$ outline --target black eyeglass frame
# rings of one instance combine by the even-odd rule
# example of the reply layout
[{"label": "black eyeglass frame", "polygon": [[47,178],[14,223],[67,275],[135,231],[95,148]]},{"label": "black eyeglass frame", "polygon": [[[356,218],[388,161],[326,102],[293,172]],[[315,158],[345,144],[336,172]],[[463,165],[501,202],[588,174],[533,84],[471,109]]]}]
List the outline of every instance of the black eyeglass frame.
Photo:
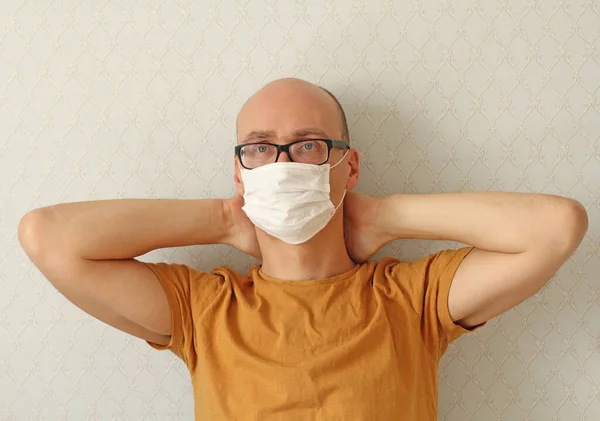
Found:
[{"label": "black eyeglass frame", "polygon": [[266,142],[255,142],[242,144],[235,146],[235,154],[243,168],[250,170],[260,167],[249,168],[244,165],[241,155],[241,151],[243,147],[251,145],[269,145],[277,147],[277,154],[274,162],[278,162],[281,152],[286,152],[291,162],[295,162],[288,149],[293,145],[301,142],[312,141],[324,141],[327,145],[327,157],[322,163],[313,165],[323,165],[330,159],[330,153],[332,148],[345,149],[350,149],[350,146],[348,142],[340,140],[323,139],[319,138],[314,139],[303,139],[282,145]]}]

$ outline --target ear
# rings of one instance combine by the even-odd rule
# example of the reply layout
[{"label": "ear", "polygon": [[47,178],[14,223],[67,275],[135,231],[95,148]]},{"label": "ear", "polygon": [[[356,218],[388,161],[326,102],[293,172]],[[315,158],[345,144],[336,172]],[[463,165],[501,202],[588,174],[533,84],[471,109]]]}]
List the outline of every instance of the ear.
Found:
[{"label": "ear", "polygon": [[237,156],[234,159],[234,180],[236,191],[239,196],[243,197],[244,193],[244,189],[243,182],[241,178],[240,164],[239,163]]},{"label": "ear", "polygon": [[352,190],[356,185],[358,181],[359,171],[359,157],[357,149],[352,148],[348,153],[349,157],[348,162],[350,169],[346,186],[346,190]]}]

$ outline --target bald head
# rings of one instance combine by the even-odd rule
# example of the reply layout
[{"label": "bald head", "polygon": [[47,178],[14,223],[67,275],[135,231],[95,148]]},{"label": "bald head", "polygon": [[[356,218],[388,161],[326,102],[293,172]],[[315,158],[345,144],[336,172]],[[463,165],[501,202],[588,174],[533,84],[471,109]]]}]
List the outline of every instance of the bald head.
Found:
[{"label": "bald head", "polygon": [[349,137],[345,113],[336,97],[326,89],[300,79],[292,78],[286,78],[273,81],[267,84],[246,101],[239,112],[236,124],[237,128],[238,142],[243,142],[249,132],[270,131],[282,136],[308,128],[321,130],[323,136],[332,139],[340,139],[348,141]]},{"label": "bald head", "polygon": [[348,129],[346,115],[344,111],[342,106],[336,96],[324,87],[319,86],[319,90],[320,89],[327,93],[334,102],[337,108],[340,118],[340,122],[342,129],[342,140],[349,141],[349,131]]}]

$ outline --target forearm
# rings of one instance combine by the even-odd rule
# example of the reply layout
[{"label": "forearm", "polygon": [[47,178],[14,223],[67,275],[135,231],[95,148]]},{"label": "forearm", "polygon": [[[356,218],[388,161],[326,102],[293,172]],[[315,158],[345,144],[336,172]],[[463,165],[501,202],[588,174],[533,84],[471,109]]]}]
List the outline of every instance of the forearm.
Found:
[{"label": "forearm", "polygon": [[27,242],[29,246],[28,253],[38,253],[46,251],[58,252],[92,260],[117,259],[127,259],[141,255],[158,248],[218,243],[222,242],[227,229],[223,209],[223,201],[218,199],[192,200],[121,199],[60,204],[34,210],[25,216],[19,225],[19,237],[22,243]]},{"label": "forearm", "polygon": [[[396,239],[414,238],[458,241],[485,250],[509,253],[520,253],[534,248],[551,246],[568,248],[579,243],[580,237],[586,230],[579,227],[588,224],[585,211],[578,202],[563,197],[537,194],[494,192],[476,192],[470,193],[429,194],[415,195],[393,195],[385,198],[380,211],[380,224],[390,231],[390,235]],[[583,225],[581,218],[586,219]]]}]

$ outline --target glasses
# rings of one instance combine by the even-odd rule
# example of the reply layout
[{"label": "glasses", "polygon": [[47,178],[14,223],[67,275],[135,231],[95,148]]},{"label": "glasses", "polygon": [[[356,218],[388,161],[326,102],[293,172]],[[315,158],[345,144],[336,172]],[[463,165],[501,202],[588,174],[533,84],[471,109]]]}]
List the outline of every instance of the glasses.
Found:
[{"label": "glasses", "polygon": [[265,142],[261,142],[238,145],[235,148],[235,153],[243,167],[247,169],[253,169],[265,165],[277,162],[281,153],[285,151],[292,162],[320,165],[324,164],[329,160],[331,149],[334,148],[345,149],[350,147],[348,143],[340,140],[320,139],[308,139],[293,142],[285,145],[281,145]]}]

